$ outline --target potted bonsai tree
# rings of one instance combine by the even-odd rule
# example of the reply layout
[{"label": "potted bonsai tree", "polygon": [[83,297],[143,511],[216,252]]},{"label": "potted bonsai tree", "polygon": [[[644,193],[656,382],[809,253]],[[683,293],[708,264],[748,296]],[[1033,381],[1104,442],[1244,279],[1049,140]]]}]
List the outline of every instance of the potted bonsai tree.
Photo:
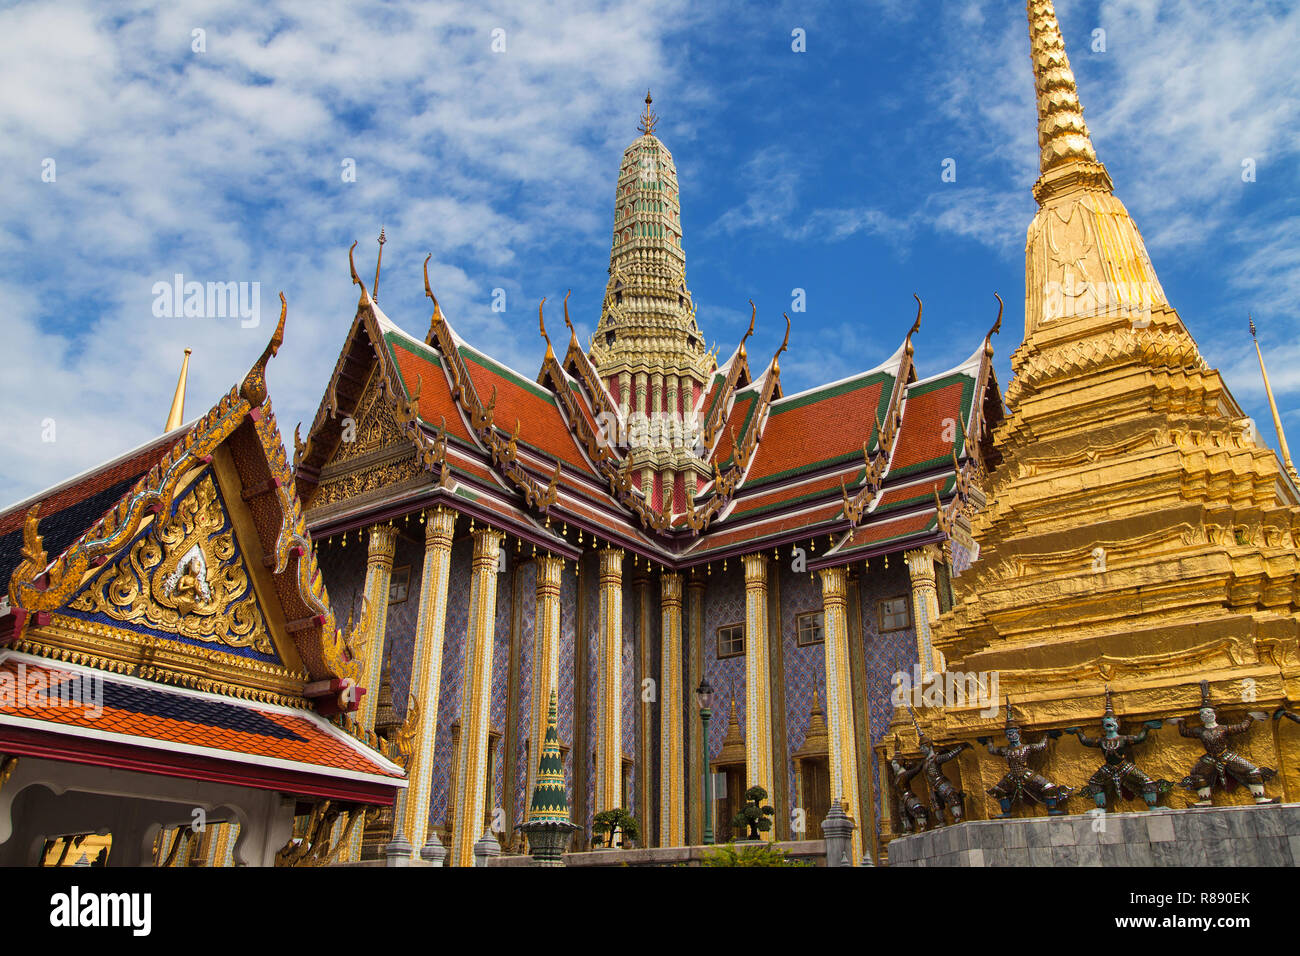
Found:
[{"label": "potted bonsai tree", "polygon": [[635,817],[620,807],[596,813],[593,819],[593,834],[606,839],[605,843],[593,848],[600,849],[611,849],[615,847],[615,834],[621,835],[617,846],[624,846],[626,842],[636,840],[639,835],[639,828]]},{"label": "potted bonsai tree", "polygon": [[772,820],[775,810],[772,806],[762,804],[768,797],[767,791],[760,786],[754,786],[747,789],[744,796],[746,802],[743,808],[733,817],[731,824],[733,828],[749,830],[743,843],[761,840],[760,833],[772,830]]}]

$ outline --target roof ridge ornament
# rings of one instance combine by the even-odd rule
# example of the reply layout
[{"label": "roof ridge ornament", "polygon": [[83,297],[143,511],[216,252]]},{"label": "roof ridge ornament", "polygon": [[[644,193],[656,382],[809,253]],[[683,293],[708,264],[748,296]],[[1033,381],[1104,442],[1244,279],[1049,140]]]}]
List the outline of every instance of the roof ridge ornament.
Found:
[{"label": "roof ridge ornament", "polygon": [[428,275],[428,262],[433,255],[429,253],[423,263],[423,270],[425,294],[433,303],[434,309],[431,319],[430,329],[426,339],[426,344],[432,345],[436,340],[435,331],[445,322],[438,301],[431,288]]},{"label": "roof ridge ornament", "polygon": [[352,282],[355,285],[360,286],[362,291],[361,302],[364,303],[371,299],[363,282],[360,278],[355,267],[353,254],[358,241],[354,241],[349,250],[349,264]]},{"label": "roof ridge ornament", "polygon": [[646,105],[644,111],[640,118],[638,129],[644,135],[653,135],[658,119],[657,115],[650,108],[652,101],[651,92],[648,90],[644,101]]},{"label": "roof ridge ornament", "polygon": [[283,342],[287,307],[287,301],[282,290],[279,294],[282,309],[277,326],[262,354],[249,371],[240,387],[240,395],[253,407],[261,406],[266,400],[267,394],[265,379],[265,371],[270,358],[276,355]]},{"label": "roof ridge ornament", "polygon": [[1000,295],[996,292],[993,293],[999,304],[999,308],[997,318],[994,324],[989,330],[985,337],[985,346],[986,350],[991,348],[991,339],[993,335],[1000,334],[1000,329],[1002,321],[1004,309],[1004,304]]},{"label": "roof ridge ornament", "polygon": [[544,322],[543,306],[546,300],[545,296],[539,303],[539,323],[540,333],[547,345],[545,361],[553,360],[555,357],[551,342],[547,333]]},{"label": "roof ridge ornament", "polygon": [[579,344],[576,333],[576,329],[570,319],[567,307],[567,303],[571,290],[568,290],[564,299],[564,316],[565,324],[571,334],[570,348]]}]

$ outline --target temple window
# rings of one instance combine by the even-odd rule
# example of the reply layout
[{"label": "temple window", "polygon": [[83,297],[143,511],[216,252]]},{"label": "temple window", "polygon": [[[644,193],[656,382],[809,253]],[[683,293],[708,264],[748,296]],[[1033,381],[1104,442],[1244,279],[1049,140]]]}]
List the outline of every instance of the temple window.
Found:
[{"label": "temple window", "polygon": [[910,603],[908,596],[904,595],[897,597],[882,599],[878,602],[879,628],[880,632],[887,632],[905,629],[912,625]]},{"label": "temple window", "polygon": [[824,612],[818,611],[798,615],[796,619],[796,642],[798,646],[809,646],[824,643]]},{"label": "temple window", "polygon": [[717,631],[717,659],[723,659],[743,656],[745,652],[744,646],[745,626],[743,622],[719,627]]}]

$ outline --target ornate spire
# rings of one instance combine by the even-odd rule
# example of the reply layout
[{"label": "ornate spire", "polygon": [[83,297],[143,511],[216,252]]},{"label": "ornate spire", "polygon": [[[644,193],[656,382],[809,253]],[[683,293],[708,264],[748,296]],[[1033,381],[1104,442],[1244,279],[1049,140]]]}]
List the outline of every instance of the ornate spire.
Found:
[{"label": "ornate spire", "polygon": [[[712,359],[696,321],[694,304],[687,286],[677,174],[671,153],[653,133],[658,117],[649,109],[653,98],[648,94],[638,137],[624,150],[616,188],[609,275],[596,331],[590,343],[590,359],[624,414],[685,416],[691,414],[712,369]],[[656,510],[670,514],[675,500],[687,500],[707,478],[707,470],[690,453],[689,442],[674,442],[668,436],[683,429],[655,429],[662,444],[632,449],[628,459],[641,491]]]},{"label": "ornate spire", "polygon": [[1256,335],[1256,327],[1251,316],[1248,323],[1255,346],[1260,367],[1279,443],[1282,459],[1287,472],[1293,483],[1300,485],[1300,478],[1290,456],[1289,450],[1278,409]]},{"label": "ornate spire", "polygon": [[164,433],[170,432],[183,424],[184,418],[184,405],[187,382],[187,377],[189,358],[192,352],[192,348],[185,348],[182,366],[173,399],[164,429]]},{"label": "ornate spire", "polygon": [[1040,168],[1043,173],[1072,161],[1098,162],[1089,134],[1052,0],[1028,0],[1027,5],[1031,43],[1031,51],[1036,81],[1041,155]]},{"label": "ornate spire", "polygon": [[645,109],[640,118],[640,122],[638,126],[639,131],[646,135],[653,135],[658,117],[650,108],[652,101],[651,93],[648,89],[645,100]]}]

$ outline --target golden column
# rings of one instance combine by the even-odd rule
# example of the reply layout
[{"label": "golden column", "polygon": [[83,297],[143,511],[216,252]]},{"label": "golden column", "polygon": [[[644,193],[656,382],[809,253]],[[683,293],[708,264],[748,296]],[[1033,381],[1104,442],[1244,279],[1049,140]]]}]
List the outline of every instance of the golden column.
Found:
[{"label": "golden column", "polygon": [[372,613],[373,629],[366,637],[363,687],[368,689],[361,702],[360,724],[366,734],[373,731],[383,662],[389,594],[398,529],[391,525],[375,525],[369,530],[367,571],[364,586],[364,599]]},{"label": "golden column", "polygon": [[851,841],[851,863],[856,866],[861,859],[867,817],[863,816],[856,756],[853,701],[850,678],[850,654],[847,618],[847,569],[841,566],[821,570],[824,618],[824,643],[826,663],[826,703],[829,750],[829,765],[832,805],[840,804],[856,824]]},{"label": "golden column", "polygon": [[933,646],[931,634],[931,623],[939,618],[939,609],[934,564],[934,550],[932,545],[904,552],[910,575],[918,658],[922,668],[922,677],[944,670],[941,657]]},{"label": "golden column", "polygon": [[[772,735],[770,693],[770,669],[768,615],[767,558],[761,554],[755,553],[743,556],[746,592],[746,620],[745,643],[746,669],[746,775],[745,788],[761,786],[771,795],[774,789],[772,770]],[[774,828],[763,835],[768,842],[775,838]]]},{"label": "golden column", "polygon": [[[378,702],[384,652],[389,593],[397,536],[397,529],[391,525],[376,525],[371,527],[368,540],[367,570],[362,598],[371,615],[372,628],[365,636],[362,685],[367,691],[361,700],[358,716],[358,725],[363,736],[373,733]],[[363,827],[355,827],[341,855],[342,862],[357,862],[362,857]]]},{"label": "golden column", "polygon": [[487,528],[480,528],[473,533],[473,550],[469,616],[465,647],[458,766],[450,856],[451,866],[474,866],[473,847],[480,834],[485,812],[487,766],[497,577],[503,533]]},{"label": "golden column", "polygon": [[685,844],[685,820],[684,738],[683,718],[684,698],[682,683],[682,576],[674,571],[661,574],[661,616],[660,721],[660,807],[659,846],[681,846]]},{"label": "golden column", "polygon": [[444,642],[455,512],[442,506],[426,513],[424,558],[410,688],[410,692],[419,708],[412,751],[408,767],[408,787],[399,793],[394,815],[398,829],[395,837],[405,838],[417,855],[427,841],[428,825]]},{"label": "golden column", "polygon": [[560,598],[564,559],[548,554],[536,558],[536,606],[534,623],[533,664],[531,700],[530,746],[527,773],[526,799],[531,799],[547,725],[549,700],[552,692],[557,690],[561,618]]},{"label": "golden column", "polygon": [[597,722],[596,812],[622,807],[622,748],[621,725],[622,679],[622,562],[624,553],[621,549],[605,548],[599,554],[599,636],[597,662]]}]

